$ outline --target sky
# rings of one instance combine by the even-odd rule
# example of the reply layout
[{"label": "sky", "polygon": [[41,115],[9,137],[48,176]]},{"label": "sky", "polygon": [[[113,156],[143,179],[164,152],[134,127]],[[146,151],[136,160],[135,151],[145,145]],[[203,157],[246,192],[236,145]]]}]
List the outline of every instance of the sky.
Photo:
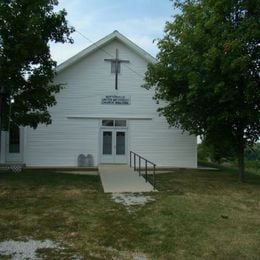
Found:
[{"label": "sky", "polygon": [[57,61],[59,64],[71,57],[90,45],[116,30],[117,30],[132,41],[152,55],[156,56],[158,49],[153,40],[163,37],[163,32],[166,21],[172,20],[172,17],[174,13],[173,2],[169,0],[59,0],[59,4],[57,10],[65,8],[68,13],[67,18],[69,25],[75,27],[76,31],[71,35],[74,40],[74,44],[51,44],[51,52],[53,59]]}]

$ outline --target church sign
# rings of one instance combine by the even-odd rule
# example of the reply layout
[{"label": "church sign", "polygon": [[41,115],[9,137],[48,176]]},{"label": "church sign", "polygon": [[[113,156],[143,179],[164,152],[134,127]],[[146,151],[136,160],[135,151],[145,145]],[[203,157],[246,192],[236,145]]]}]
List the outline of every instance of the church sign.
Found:
[{"label": "church sign", "polygon": [[119,95],[121,96],[115,95],[107,95],[101,99],[101,104],[105,104],[120,105],[130,105],[131,98],[129,97],[131,96],[127,96]]}]

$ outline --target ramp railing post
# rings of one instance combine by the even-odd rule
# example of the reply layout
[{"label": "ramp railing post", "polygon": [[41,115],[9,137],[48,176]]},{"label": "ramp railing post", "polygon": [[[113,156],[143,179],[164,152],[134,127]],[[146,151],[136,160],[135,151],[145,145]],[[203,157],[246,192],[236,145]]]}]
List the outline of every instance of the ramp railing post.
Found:
[{"label": "ramp railing post", "polygon": [[[144,160],[145,162],[144,166],[145,168],[145,178],[146,182],[148,182],[148,163],[152,165],[153,169],[152,168],[153,174],[153,176],[151,181],[149,181],[153,185],[153,189],[155,190],[156,182],[155,170],[156,164],[146,159],[132,151],[130,151],[130,167],[132,167],[132,163],[134,164],[134,171],[136,171],[138,170],[139,176],[143,175],[141,174],[142,168],[141,170],[142,165],[141,164],[141,160]],[[137,164],[136,157],[138,157],[138,165]],[[132,162],[132,153],[134,157]],[[138,166],[138,169],[137,168]]]},{"label": "ramp railing post", "polygon": [[139,155],[139,177],[141,174],[141,157]]},{"label": "ramp railing post", "polygon": [[145,162],[145,171],[146,181],[147,183],[147,159]]},{"label": "ramp railing post", "polygon": [[130,150],[130,169],[132,166],[132,152]]},{"label": "ramp railing post", "polygon": [[134,171],[136,171],[136,154],[134,154]]},{"label": "ramp railing post", "polygon": [[155,163],[153,166],[153,185],[154,191],[156,186],[155,173]]}]

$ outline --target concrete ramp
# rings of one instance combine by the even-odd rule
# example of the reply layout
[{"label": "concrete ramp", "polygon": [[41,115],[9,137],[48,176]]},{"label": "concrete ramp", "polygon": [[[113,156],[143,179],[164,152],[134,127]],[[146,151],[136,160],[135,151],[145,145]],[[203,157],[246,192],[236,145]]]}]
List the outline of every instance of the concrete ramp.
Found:
[{"label": "concrete ramp", "polygon": [[145,179],[136,172],[135,172],[127,165],[106,164],[103,164],[99,165],[99,171],[103,188],[105,193],[128,192],[149,192],[153,191],[153,187],[150,183],[145,181]]}]

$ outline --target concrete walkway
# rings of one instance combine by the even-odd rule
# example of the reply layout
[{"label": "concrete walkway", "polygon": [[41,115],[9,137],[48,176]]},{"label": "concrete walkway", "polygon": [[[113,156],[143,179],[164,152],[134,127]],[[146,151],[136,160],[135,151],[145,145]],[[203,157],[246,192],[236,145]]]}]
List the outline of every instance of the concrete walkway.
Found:
[{"label": "concrete walkway", "polygon": [[144,178],[141,176],[139,176],[137,172],[135,172],[127,165],[106,164],[102,164],[100,165],[99,166],[99,171],[103,188],[105,193],[128,192],[149,192],[153,191],[153,189],[152,185],[148,182],[146,183]]}]

